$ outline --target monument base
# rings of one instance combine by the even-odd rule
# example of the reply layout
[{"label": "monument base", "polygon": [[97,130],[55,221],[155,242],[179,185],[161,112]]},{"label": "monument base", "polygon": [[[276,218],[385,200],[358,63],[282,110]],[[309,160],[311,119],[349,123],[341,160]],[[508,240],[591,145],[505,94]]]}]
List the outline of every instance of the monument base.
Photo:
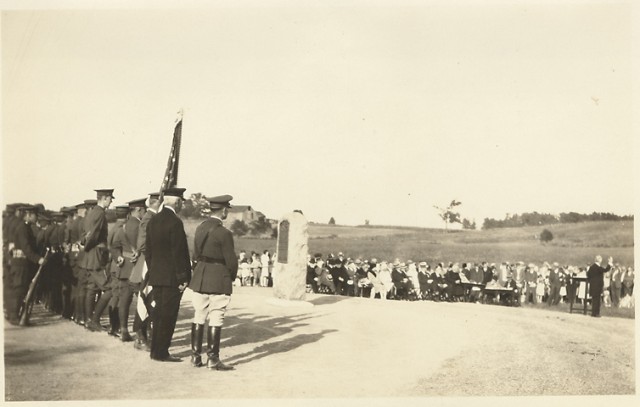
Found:
[{"label": "monument base", "polygon": [[306,301],[296,300],[289,300],[277,298],[267,298],[266,301],[269,304],[281,307],[288,307],[292,308],[294,307],[299,308],[304,307],[302,308],[307,308],[314,307],[314,304]]}]

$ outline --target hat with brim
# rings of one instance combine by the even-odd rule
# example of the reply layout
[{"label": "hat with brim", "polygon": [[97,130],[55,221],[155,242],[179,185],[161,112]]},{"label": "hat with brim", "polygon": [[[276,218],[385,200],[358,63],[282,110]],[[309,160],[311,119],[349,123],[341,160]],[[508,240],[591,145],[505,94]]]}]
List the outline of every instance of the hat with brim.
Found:
[{"label": "hat with brim", "polygon": [[77,207],[75,206],[67,206],[61,208],[60,211],[61,212],[68,215],[71,214],[72,214],[77,211]]},{"label": "hat with brim", "polygon": [[173,187],[165,189],[161,193],[165,196],[169,196],[178,197],[184,200],[183,195],[186,190],[186,188]]},{"label": "hat with brim", "polygon": [[113,194],[114,189],[95,189],[97,190],[93,190],[97,193],[97,198],[106,197],[110,197],[114,199],[115,199],[114,195]]},{"label": "hat with brim", "polygon": [[133,209],[134,208],[143,208],[147,205],[145,205],[146,198],[141,198],[139,199],[133,200],[128,202],[127,204],[129,208]]},{"label": "hat with brim", "polygon": [[84,203],[85,207],[94,206],[98,205],[97,204],[97,200],[95,199],[86,199],[88,200],[84,200]]},{"label": "hat with brim", "polygon": [[222,195],[213,197],[209,198],[206,199],[209,203],[209,207],[212,209],[231,208],[230,201],[234,198],[230,195]]},{"label": "hat with brim", "polygon": [[126,217],[127,215],[129,210],[129,206],[127,205],[117,205],[115,209],[116,218],[121,219],[127,218]]},{"label": "hat with brim", "polygon": [[37,213],[39,212],[39,208],[37,206],[33,205],[24,205],[16,208],[24,213],[27,212],[33,213]]}]

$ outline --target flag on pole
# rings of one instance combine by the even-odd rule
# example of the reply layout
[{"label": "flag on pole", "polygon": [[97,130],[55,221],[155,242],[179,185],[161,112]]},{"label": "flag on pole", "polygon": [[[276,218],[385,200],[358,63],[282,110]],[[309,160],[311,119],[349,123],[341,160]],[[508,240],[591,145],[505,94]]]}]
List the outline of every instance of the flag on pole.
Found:
[{"label": "flag on pole", "polygon": [[165,189],[175,187],[178,182],[178,175],[179,161],[182,131],[182,111],[180,111],[178,120],[174,130],[174,134],[166,169],[159,192],[162,194]]}]

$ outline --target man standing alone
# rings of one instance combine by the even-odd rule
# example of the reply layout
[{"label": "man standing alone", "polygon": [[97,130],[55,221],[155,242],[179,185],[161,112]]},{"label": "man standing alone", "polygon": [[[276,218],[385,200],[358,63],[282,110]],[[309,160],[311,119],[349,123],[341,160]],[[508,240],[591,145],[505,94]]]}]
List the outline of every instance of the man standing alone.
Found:
[{"label": "man standing alone", "polygon": [[177,320],[181,297],[191,278],[191,264],[186,236],[183,223],[177,215],[182,207],[184,188],[170,188],[164,191],[164,208],[148,222],[145,249],[145,253],[149,276],[148,284],[153,287],[155,307],[152,317],[153,326],[150,355],[153,360],[169,362],[180,362],[181,359],[169,354],[169,349]]},{"label": "man standing alone", "polygon": [[598,254],[595,258],[595,262],[589,268],[587,272],[587,277],[589,282],[590,288],[589,292],[592,298],[592,310],[591,317],[600,317],[600,309],[601,299],[604,283],[604,274],[611,269],[613,262],[613,257],[608,257],[608,264],[606,268],[603,268],[600,264],[602,261],[602,257]]},{"label": "man standing alone", "polygon": [[194,240],[194,257],[197,262],[191,282],[189,286],[193,291],[192,301],[195,312],[191,330],[191,347],[192,353],[191,362],[194,367],[199,367],[203,365],[201,358],[204,324],[208,319],[207,346],[207,368],[224,371],[235,369],[222,363],[219,358],[221,331],[226,310],[229,303],[232,290],[232,283],[237,277],[238,263],[235,253],[232,233],[222,225],[222,221],[227,218],[227,210],[231,207],[229,203],[232,198],[229,194],[208,199],[210,208],[210,218],[199,225],[196,230]]}]

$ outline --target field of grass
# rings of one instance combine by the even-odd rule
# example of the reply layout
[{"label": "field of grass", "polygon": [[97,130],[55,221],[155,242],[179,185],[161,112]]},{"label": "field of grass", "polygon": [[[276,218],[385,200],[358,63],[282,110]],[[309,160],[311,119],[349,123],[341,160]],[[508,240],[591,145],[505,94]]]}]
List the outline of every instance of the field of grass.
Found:
[{"label": "field of grass", "polygon": [[[348,257],[374,258],[389,260],[395,259],[434,262],[444,261],[475,262],[485,261],[498,263],[505,261],[514,262],[519,261],[539,263],[556,261],[562,264],[585,265],[592,262],[595,255],[600,254],[604,257],[613,256],[616,262],[625,265],[632,265],[634,260],[634,235],[633,222],[591,222],[576,224],[563,224],[534,227],[495,229],[486,231],[456,230],[445,233],[440,229],[430,229],[384,226],[356,227],[350,226],[309,224],[309,249],[311,253],[334,254],[341,251]],[[235,239],[236,250],[257,251],[269,250],[273,253],[276,247],[276,239],[270,239],[241,237]],[[201,221],[186,220],[185,227],[191,248],[195,229]],[[537,237],[545,227],[555,235],[553,241],[542,245]]]}]

